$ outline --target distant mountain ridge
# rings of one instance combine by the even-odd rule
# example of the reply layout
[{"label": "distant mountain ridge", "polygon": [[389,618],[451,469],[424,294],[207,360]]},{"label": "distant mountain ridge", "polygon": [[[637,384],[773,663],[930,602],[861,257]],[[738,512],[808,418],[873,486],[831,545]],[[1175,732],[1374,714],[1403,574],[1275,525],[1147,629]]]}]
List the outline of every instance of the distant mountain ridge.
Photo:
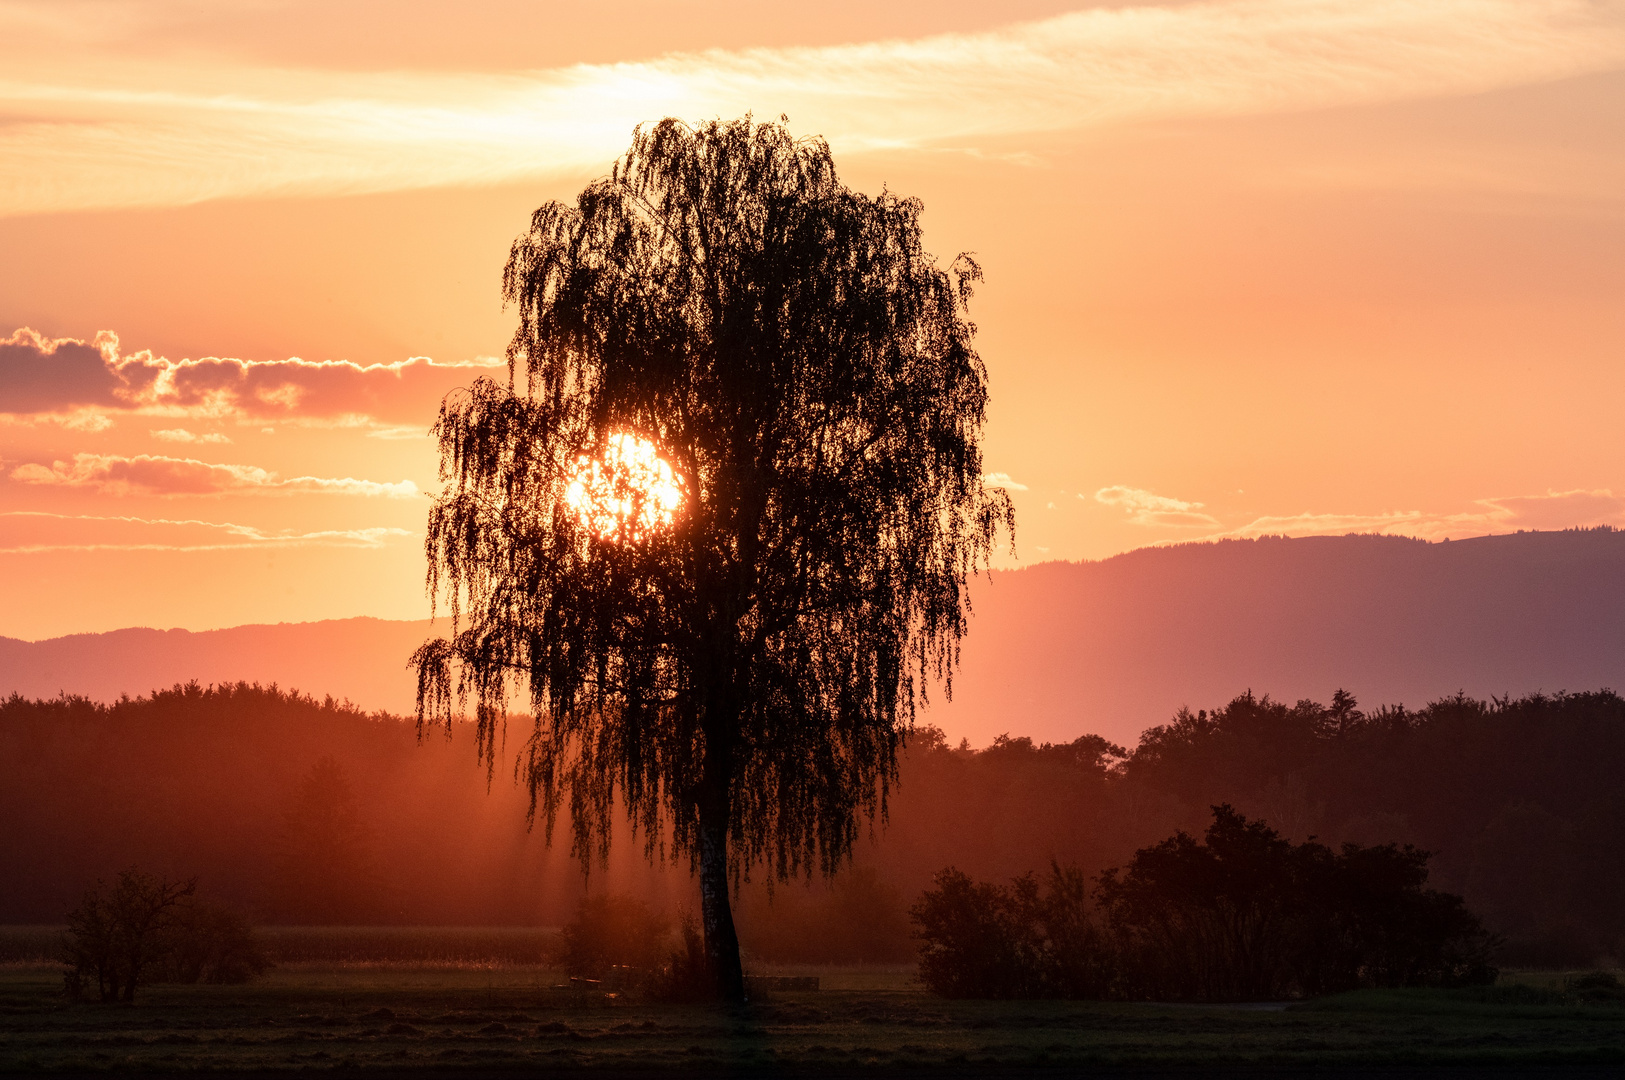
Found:
[{"label": "distant mountain ridge", "polygon": [[[1092,563],[1050,563],[994,574],[971,588],[975,611],[950,703],[937,690],[921,718],[980,746],[1002,732],[1060,741],[1091,731],[1131,745],[1142,729],[1168,719],[1181,705],[1209,708],[1247,689],[1285,699],[1326,698],[1343,686],[1366,704],[1419,704],[1461,690],[1479,696],[1625,686],[1625,531],[1581,530],[1511,534],[1437,543],[1370,535],[1224,541],[1143,549]],[[67,691],[105,700],[186,681],[259,680],[351,700],[367,709],[410,710],[414,681],[405,660],[429,634],[428,623],[359,618],[200,632],[132,629],[30,642],[0,638],[0,693],[40,697]]]},{"label": "distant mountain ridge", "polygon": [[348,700],[365,709],[407,712],[412,708],[415,684],[405,662],[429,634],[429,622],[357,618],[303,623],[258,624],[211,631],[165,630],[131,628],[103,633],[72,635],[34,642],[0,637],[0,696],[16,692],[28,697],[55,697],[60,691],[109,702],[126,693],[134,697],[195,679],[204,683],[255,681]]}]

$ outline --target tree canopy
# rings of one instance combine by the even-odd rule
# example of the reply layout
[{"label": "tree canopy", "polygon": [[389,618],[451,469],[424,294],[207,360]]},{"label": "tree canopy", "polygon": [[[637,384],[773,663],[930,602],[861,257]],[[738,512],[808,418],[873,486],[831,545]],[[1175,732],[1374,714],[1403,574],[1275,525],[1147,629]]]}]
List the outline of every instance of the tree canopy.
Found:
[{"label": "tree canopy", "polygon": [[749,118],[692,127],[671,119],[639,131],[609,177],[587,186],[573,205],[546,203],[511,250],[503,288],[519,313],[507,385],[486,379],[446,399],[436,425],[445,487],[429,515],[429,591],[449,598],[454,633],[418,651],[420,721],[445,721],[471,695],[488,761],[514,689],[525,685],[535,725],[520,771],[549,830],[566,803],[581,858],[605,852],[615,804],[624,803],[650,846],[692,859],[700,871],[706,944],[726,996],[743,993],[727,885],[761,865],[780,877],[836,867],[849,853],[864,816],[883,812],[899,749],[932,682],[950,682],[966,620],[965,586],[1014,517],[1007,495],[984,485],[979,441],[988,395],[966,308],[980,268],[965,255],[943,270],[922,247],[918,200],[853,193],[839,183],[828,145]]}]

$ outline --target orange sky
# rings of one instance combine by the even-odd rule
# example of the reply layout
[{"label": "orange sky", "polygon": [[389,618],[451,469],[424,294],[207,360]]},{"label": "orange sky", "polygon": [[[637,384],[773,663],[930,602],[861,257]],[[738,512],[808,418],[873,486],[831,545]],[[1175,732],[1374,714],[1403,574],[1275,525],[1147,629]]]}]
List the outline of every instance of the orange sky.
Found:
[{"label": "orange sky", "polygon": [[794,131],[827,136],[849,186],[921,196],[933,251],[975,251],[988,277],[973,306],[993,393],[985,462],[1011,483],[1019,514],[1018,563],[1099,557],[1150,543],[1225,535],[1381,530],[1432,537],[1625,521],[1625,303],[1625,7],[1591,0],[1247,0],[1153,6],[845,2],[780,9],[728,3],[422,4],[279,2],[0,0],[0,340],[0,381],[0,634],[28,638],[137,625],[200,629],[263,621],[423,614],[421,537],[436,461],[425,431],[440,395],[501,355],[514,320],[499,303],[500,267],[531,209],[604,173],[638,120],[788,113]]}]

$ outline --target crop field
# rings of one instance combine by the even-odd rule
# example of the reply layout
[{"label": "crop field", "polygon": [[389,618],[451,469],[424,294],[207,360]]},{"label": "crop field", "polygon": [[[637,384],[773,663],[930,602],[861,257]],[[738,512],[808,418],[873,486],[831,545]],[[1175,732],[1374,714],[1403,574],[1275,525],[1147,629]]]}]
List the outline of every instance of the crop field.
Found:
[{"label": "crop field", "polygon": [[1580,1002],[1564,991],[1563,973],[1518,973],[1479,990],[1362,992],[1289,1005],[1217,1007],[1085,1002],[955,1002],[935,998],[920,990],[909,967],[764,969],[763,973],[819,975],[820,990],[774,993],[741,1009],[656,1003],[630,995],[571,988],[558,968],[503,957],[546,954],[551,932],[538,930],[271,930],[264,936],[281,961],[267,975],[246,986],[155,986],[143,988],[134,1005],[70,1004],[63,997],[60,970],[27,953],[22,940],[52,941],[44,928],[0,932],[8,950],[0,967],[0,1073],[280,1073],[339,1070],[426,1075],[582,1074],[607,1076],[906,1075],[1061,1074],[1083,1066],[1138,1075],[1321,1071],[1350,1075],[1443,1065],[1514,1074],[1560,1066],[1612,1073],[1625,1065],[1625,1001]]}]

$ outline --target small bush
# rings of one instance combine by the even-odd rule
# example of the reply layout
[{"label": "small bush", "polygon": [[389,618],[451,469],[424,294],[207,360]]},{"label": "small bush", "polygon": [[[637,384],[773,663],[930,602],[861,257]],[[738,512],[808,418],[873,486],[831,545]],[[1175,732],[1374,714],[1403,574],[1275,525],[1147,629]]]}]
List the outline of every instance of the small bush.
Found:
[{"label": "small bush", "polygon": [[661,965],[669,935],[669,923],[640,899],[622,894],[598,894],[584,897],[571,920],[561,930],[561,962],[570,975],[601,980],[614,968],[628,968],[638,972],[652,972]]},{"label": "small bush", "polygon": [[937,888],[926,893],[911,911],[920,945],[919,976],[931,991],[950,998],[1078,998],[1107,996],[1113,983],[1115,960],[1108,940],[1089,915],[1085,880],[1079,871],[1054,866],[1043,890],[1031,873],[1015,880],[1009,888],[974,882],[953,867],[936,875]]},{"label": "small bush", "polygon": [[246,920],[237,912],[227,907],[205,902],[195,902],[179,908],[171,925],[161,936],[151,980],[156,983],[174,983],[243,984],[261,974],[271,966],[264,949]]},{"label": "small bush", "polygon": [[1565,988],[1568,993],[1582,1001],[1625,1001],[1625,987],[1614,973],[1601,970],[1596,970],[1573,977],[1566,981]]}]

